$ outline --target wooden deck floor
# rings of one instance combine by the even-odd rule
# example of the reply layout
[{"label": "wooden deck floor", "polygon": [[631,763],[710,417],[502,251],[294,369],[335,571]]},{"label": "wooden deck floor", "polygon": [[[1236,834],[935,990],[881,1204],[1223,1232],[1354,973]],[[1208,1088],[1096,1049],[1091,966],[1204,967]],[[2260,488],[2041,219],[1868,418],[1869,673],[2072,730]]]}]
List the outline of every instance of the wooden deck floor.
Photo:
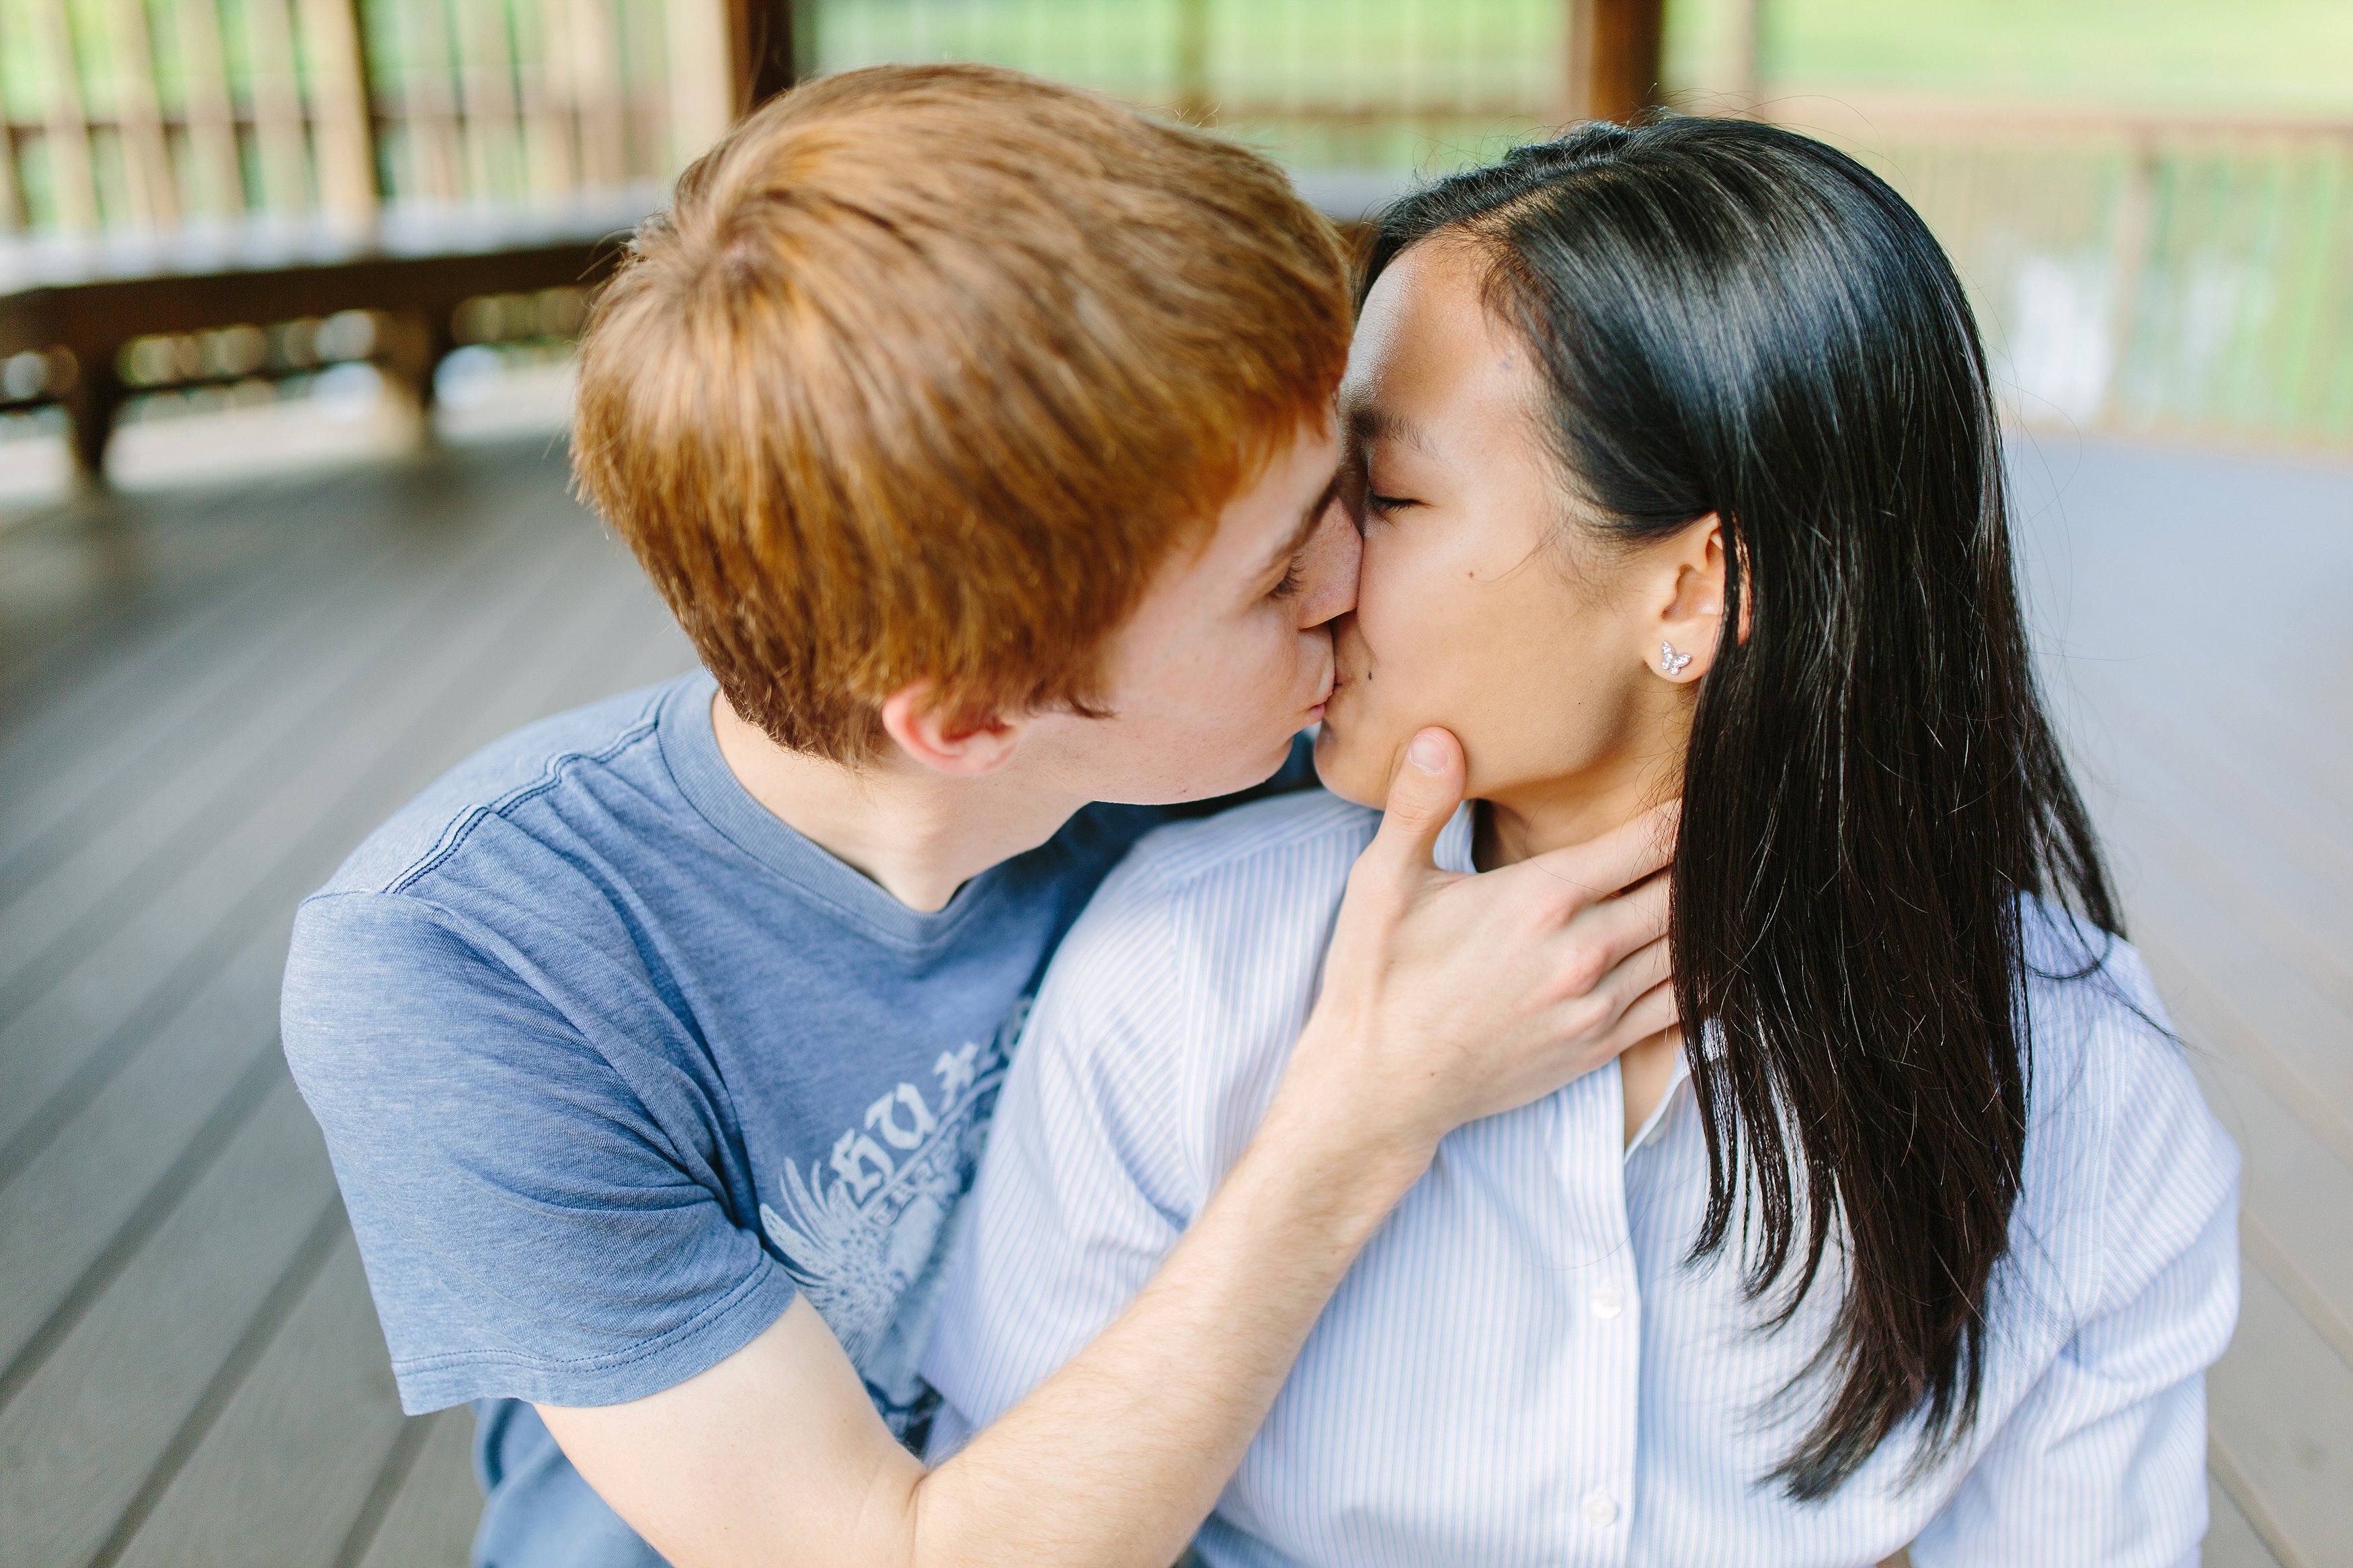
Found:
[{"label": "wooden deck floor", "polygon": [[[233,490],[137,500],[0,535],[0,1560],[14,1568],[114,1564],[458,1565],[479,1505],[466,1465],[466,1412],[404,1421],[319,1137],[287,1080],[274,1035],[276,987],[292,906],[376,820],[462,753],[527,719],[683,669],[690,656],[621,552],[565,498],[561,459],[537,444]],[[2239,1342],[2212,1382],[2217,1565],[2353,1563],[2353,471],[2043,440],[2021,452],[2031,582],[2063,658],[2054,668],[2124,872],[2140,938],[2248,1160],[2247,1300]]]}]

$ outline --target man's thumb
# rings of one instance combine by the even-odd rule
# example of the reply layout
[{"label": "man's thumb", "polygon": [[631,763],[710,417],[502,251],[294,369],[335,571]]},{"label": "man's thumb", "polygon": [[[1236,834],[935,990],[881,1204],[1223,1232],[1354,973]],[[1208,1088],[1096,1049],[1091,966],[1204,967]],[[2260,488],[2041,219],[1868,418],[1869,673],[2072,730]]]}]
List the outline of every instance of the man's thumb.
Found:
[{"label": "man's thumb", "polygon": [[1366,853],[1398,869],[1426,870],[1431,867],[1436,839],[1455,814],[1463,797],[1465,766],[1461,743],[1447,729],[1433,727],[1420,730],[1411,741],[1392,780],[1384,815],[1375,841]]}]

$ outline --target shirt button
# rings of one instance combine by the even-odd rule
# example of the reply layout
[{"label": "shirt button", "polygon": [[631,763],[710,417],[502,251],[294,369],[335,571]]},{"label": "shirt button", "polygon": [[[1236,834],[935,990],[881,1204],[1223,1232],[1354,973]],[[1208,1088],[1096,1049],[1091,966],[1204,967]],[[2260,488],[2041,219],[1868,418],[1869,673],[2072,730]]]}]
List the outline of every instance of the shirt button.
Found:
[{"label": "shirt button", "polygon": [[1597,1490],[1588,1494],[1584,1500],[1583,1512],[1588,1522],[1596,1528],[1605,1528],[1616,1522],[1619,1512],[1617,1503],[1605,1492]]},{"label": "shirt button", "polygon": [[1589,1300],[1589,1306],[1595,1316],[1603,1320],[1611,1320],[1619,1316],[1623,1307],[1623,1297],[1614,1289],[1606,1287],[1595,1290]]}]

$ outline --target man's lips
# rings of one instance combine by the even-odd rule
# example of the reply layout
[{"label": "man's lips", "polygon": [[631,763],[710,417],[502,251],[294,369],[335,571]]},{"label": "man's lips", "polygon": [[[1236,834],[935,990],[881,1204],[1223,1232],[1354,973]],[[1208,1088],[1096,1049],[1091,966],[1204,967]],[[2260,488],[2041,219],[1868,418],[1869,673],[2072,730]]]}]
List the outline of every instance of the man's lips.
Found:
[{"label": "man's lips", "polygon": [[1304,709],[1309,722],[1319,721],[1326,705],[1336,688],[1336,670],[1327,669],[1318,697]]}]

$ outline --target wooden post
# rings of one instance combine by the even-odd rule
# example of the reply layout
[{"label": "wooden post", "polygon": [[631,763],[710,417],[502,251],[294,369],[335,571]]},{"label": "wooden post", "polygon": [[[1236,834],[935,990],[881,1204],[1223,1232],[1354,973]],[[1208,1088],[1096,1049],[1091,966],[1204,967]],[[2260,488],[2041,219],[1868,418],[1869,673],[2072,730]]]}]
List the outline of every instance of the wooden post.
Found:
[{"label": "wooden post", "polygon": [[571,41],[565,35],[565,19],[549,0],[530,0],[517,10],[516,20],[523,26],[524,45],[518,52],[518,79],[525,145],[526,189],[540,200],[570,195],[580,186],[575,112],[579,97],[573,79]]},{"label": "wooden post", "polygon": [[471,195],[478,203],[492,204],[527,198],[532,193],[522,188],[517,97],[512,48],[504,7],[474,0],[465,0],[455,8],[459,23],[458,79]]},{"label": "wooden post", "polygon": [[796,13],[800,0],[727,0],[729,36],[739,115],[794,84],[800,63],[796,51]]},{"label": "wooden post", "polygon": [[1659,100],[1664,0],[1571,0],[1568,106],[1572,119],[1627,121],[1657,105]]},{"label": "wooden post", "polygon": [[111,437],[115,416],[126,395],[111,354],[90,353],[74,355],[76,373],[61,396],[71,426],[71,444],[78,483],[84,491],[101,492],[107,488],[103,460]]}]

